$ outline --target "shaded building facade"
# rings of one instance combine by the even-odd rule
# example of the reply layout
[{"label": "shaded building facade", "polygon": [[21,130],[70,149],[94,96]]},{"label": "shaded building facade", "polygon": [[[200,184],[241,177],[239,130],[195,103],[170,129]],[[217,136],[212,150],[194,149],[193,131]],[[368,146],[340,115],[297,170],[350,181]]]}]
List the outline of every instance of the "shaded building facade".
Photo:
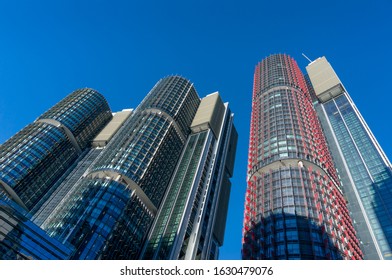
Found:
[{"label": "shaded building facade", "polygon": [[4,195],[0,200],[0,259],[17,260],[28,260],[37,259],[54,260],[69,259],[74,249],[70,244],[64,244],[61,242],[48,236],[46,232],[45,232],[31,220],[31,215],[24,209]]},{"label": "shaded building facade", "polygon": [[362,259],[362,254],[335,168],[304,77],[295,61],[286,54],[270,55],[255,67],[254,79],[248,164],[247,187],[245,201],[242,259]]},{"label": "shaded building facade", "polygon": [[342,187],[348,201],[348,206],[358,234],[365,259],[392,259],[392,181],[391,164],[340,80],[325,57],[321,57],[312,62],[306,67],[315,95],[315,106],[329,144],[342,183]]}]

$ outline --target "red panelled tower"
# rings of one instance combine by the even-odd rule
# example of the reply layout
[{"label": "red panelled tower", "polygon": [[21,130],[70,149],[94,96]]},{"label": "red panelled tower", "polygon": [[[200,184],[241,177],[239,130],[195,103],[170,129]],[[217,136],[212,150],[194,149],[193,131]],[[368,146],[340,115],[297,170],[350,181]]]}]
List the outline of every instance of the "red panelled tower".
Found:
[{"label": "red panelled tower", "polygon": [[258,64],[255,69],[248,163],[247,186],[245,204],[242,259],[362,259],[362,254],[342,192],[339,185],[339,180],[310,96],[304,77],[295,61],[287,55],[280,54],[269,56]]}]

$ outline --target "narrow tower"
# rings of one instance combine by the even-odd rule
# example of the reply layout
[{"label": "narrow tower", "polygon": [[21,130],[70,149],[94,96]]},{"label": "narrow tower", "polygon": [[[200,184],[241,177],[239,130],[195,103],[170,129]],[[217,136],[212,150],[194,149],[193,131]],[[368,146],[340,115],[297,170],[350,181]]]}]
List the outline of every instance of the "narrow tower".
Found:
[{"label": "narrow tower", "polygon": [[230,179],[233,173],[233,169],[237,138],[237,133],[233,124],[233,115],[230,110],[227,103],[223,103],[217,92],[203,98],[191,126],[192,132],[189,136],[181,157],[178,163],[167,192],[149,234],[142,257],[146,259],[218,259],[218,249],[223,243],[223,239],[231,184]]},{"label": "narrow tower", "polygon": [[346,90],[333,69],[325,57],[321,57],[309,64],[306,68],[315,93],[315,106],[329,145],[342,182],[342,187],[348,201],[351,215],[355,221],[354,225],[358,233],[365,259],[392,259],[392,211],[390,206],[392,202],[392,175],[390,162]]},{"label": "narrow tower", "polygon": [[248,163],[247,187],[245,204],[242,259],[362,259],[362,254],[340,186],[338,177],[335,169],[304,78],[296,62],[290,56],[280,54],[267,57],[255,67]]}]

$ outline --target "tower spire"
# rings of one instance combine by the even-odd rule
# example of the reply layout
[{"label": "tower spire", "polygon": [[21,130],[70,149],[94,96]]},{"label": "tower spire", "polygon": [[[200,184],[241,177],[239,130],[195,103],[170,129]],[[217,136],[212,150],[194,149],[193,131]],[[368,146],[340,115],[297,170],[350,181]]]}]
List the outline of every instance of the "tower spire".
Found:
[{"label": "tower spire", "polygon": [[311,63],[314,62],[312,60],[307,57],[303,52],[302,55],[303,56]]}]

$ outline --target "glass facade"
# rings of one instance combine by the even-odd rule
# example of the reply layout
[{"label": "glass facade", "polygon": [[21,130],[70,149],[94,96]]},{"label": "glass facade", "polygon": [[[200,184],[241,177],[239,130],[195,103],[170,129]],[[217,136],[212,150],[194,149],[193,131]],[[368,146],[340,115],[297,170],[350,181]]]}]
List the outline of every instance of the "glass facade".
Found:
[{"label": "glass facade", "polygon": [[187,136],[190,132],[189,127],[198,107],[200,100],[192,84],[182,77],[175,76],[165,78],[158,82],[134,112],[133,115],[107,146],[102,157],[95,165],[92,171],[98,173],[105,170],[117,172],[135,182],[149,198],[154,205],[158,207],[184,145]]},{"label": "glass facade", "polygon": [[[231,185],[229,179],[232,175],[230,166],[235,159],[228,155],[235,153],[237,137],[236,131],[233,125],[233,116],[227,106],[219,101],[213,105],[211,100],[204,98],[198,110],[208,115],[206,107],[213,107],[212,112],[220,116],[210,118],[208,127],[194,120],[192,129],[193,133],[189,136],[187,142],[156,218],[151,229],[142,254],[142,259],[217,259],[219,255],[219,247],[223,242],[223,234],[219,231],[219,227],[224,229],[227,212],[227,204]],[[215,127],[220,127],[220,131],[216,131],[209,125],[214,122],[219,124]],[[225,114],[219,115],[220,111]],[[209,98],[214,99],[211,94]],[[198,115],[194,118],[198,120]],[[203,128],[194,128],[199,126]]]},{"label": "glass facade", "polygon": [[77,183],[89,169],[94,161],[98,158],[102,151],[102,149],[86,149],[79,157],[71,167],[67,170],[53,187],[56,191],[49,193],[45,196],[44,200],[45,202],[38,208],[34,212],[32,220],[36,224],[41,227],[46,227],[44,226],[49,217],[57,214],[57,210],[63,202],[67,200],[70,195],[74,192],[77,187]]},{"label": "glass facade", "polygon": [[3,196],[0,199],[0,259],[15,260],[43,259],[50,260],[55,260],[68,259],[73,251],[73,247],[68,244],[64,244],[48,236],[45,231],[44,231],[32,222],[29,214],[23,209],[12,201]]},{"label": "glass facade", "polygon": [[16,200],[15,196],[20,199],[20,204],[30,211],[42,198],[51,189],[52,185],[77,158],[78,154],[76,149],[68,139],[64,131],[59,128],[49,124],[36,122],[28,126],[0,147],[0,180],[16,194],[10,196]]},{"label": "glass facade", "polygon": [[190,132],[189,127],[198,107],[200,100],[192,84],[187,80],[177,75],[160,80],[129,118],[125,122],[92,165],[88,172],[82,180],[78,182],[77,190],[55,211],[59,214],[50,216],[45,222],[44,227],[52,236],[70,243],[76,248],[73,259],[138,259],[139,255],[149,229],[168,185],[185,142],[186,138]]},{"label": "glass facade", "polygon": [[361,259],[362,255],[340,186],[338,177],[303,75],[296,63],[290,56],[278,54],[268,57],[257,65],[255,69],[248,165],[248,184],[245,203],[242,258],[247,259]]},{"label": "glass facade", "polygon": [[[102,95],[91,89],[78,90],[69,95],[0,147],[0,259],[125,259],[140,259],[144,243],[153,241],[147,237],[158,213],[172,212],[169,208],[176,208],[169,218],[160,213],[156,224],[169,222],[161,248],[160,258],[185,258],[185,252],[191,258],[205,259],[218,257],[218,247],[222,245],[230,184],[229,179],[232,175],[236,138],[236,134],[232,121],[233,115],[221,101],[220,113],[214,115],[214,128],[196,132],[192,130],[201,101],[192,83],[178,75],[160,79],[136,109],[113,119],[108,105]],[[188,250],[186,245],[194,231],[197,236],[197,245]],[[172,238],[179,229],[182,235],[181,241],[177,238],[174,245]],[[170,184],[169,198],[162,202]],[[183,153],[184,166],[178,164]],[[179,223],[179,219],[184,219],[186,214],[188,221]],[[187,200],[192,192],[193,200]],[[194,183],[195,175],[199,183]],[[173,253],[171,248],[179,248]],[[172,193],[177,199],[173,200]]]},{"label": "glass facade", "polygon": [[[33,212],[43,203],[42,198],[54,191],[53,186],[76,160],[81,152],[81,148],[86,147],[87,141],[91,141],[95,135],[111,118],[110,110],[106,101],[98,92],[88,89],[84,89],[73,92],[58,104],[53,107],[34,122],[26,127],[0,146],[0,185],[6,193],[23,207]],[[78,139],[78,144],[71,141],[72,137]],[[52,123],[56,120],[60,123]]]},{"label": "glass facade", "polygon": [[76,138],[77,142],[81,149],[83,149],[90,145],[91,141],[95,136],[107,123],[112,117],[112,115],[108,104],[104,97],[98,92],[92,89],[84,88],[75,91],[62,100],[38,118],[38,120],[43,120],[48,119],[57,121],[72,133],[73,137]]},{"label": "glass facade", "polygon": [[[187,200],[192,188],[196,173],[199,167],[199,163],[202,157],[202,153],[205,148],[208,134],[206,131],[202,133],[190,136],[184,153],[179,164],[179,168],[175,174],[174,178],[170,185],[170,188],[163,203],[161,210],[156,219],[153,231],[149,238],[146,251],[144,251],[143,259],[170,259],[171,255],[182,220],[185,213],[185,207],[187,207]],[[206,178],[202,176],[199,180],[201,187],[205,182]],[[196,198],[200,203],[202,196],[200,190]],[[211,135],[209,135],[209,142],[211,142]],[[211,160],[211,155],[210,153],[208,159]],[[190,233],[185,238],[189,239]],[[204,155],[204,161],[207,159]],[[197,216],[194,213],[193,217]]]},{"label": "glass facade", "polygon": [[123,184],[110,179],[92,179],[90,180],[83,180],[77,191],[57,212],[53,220],[48,222],[44,229],[53,237],[71,244],[76,248],[71,259],[133,259],[137,258],[140,246],[152,220],[153,216],[146,208],[144,204],[140,201],[133,191]]},{"label": "glass facade", "polygon": [[[320,105],[324,109],[319,113],[325,113],[326,118],[325,126],[330,126],[334,135],[327,140],[332,141],[337,141],[340,149],[333,151],[335,158],[342,156],[346,165],[339,166],[340,174],[349,173],[350,180],[346,180],[346,184],[343,184],[344,190],[348,192],[354,185],[357,197],[353,195],[349,202],[356,204],[356,200],[359,196],[360,203],[363,208],[358,210],[366,212],[356,218],[356,223],[368,223],[370,227],[362,229],[359,235],[361,239],[363,249],[369,259],[375,259],[379,258],[386,259],[392,259],[392,212],[388,205],[392,205],[392,175],[390,167],[385,156],[378,146],[370,132],[356,111],[354,105],[346,93],[344,93]],[[372,239],[364,234],[370,230],[373,237]],[[376,248],[373,248],[372,243],[376,243]]]},{"label": "glass facade", "polygon": [[310,88],[313,94],[314,104],[332,153],[342,186],[343,191],[348,202],[348,207],[360,240],[360,246],[364,254],[364,259],[392,259],[392,213],[390,209],[392,202],[392,181],[391,164],[380,146],[332,67],[325,57],[320,57],[306,67],[308,73]]}]

